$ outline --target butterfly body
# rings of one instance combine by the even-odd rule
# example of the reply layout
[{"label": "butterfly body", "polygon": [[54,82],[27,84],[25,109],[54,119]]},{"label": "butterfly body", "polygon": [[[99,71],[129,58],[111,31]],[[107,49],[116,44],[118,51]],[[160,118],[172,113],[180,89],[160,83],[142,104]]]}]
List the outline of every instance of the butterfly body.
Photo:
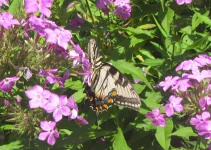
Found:
[{"label": "butterfly body", "polygon": [[96,41],[93,39],[91,39],[88,44],[88,51],[89,59],[91,63],[91,86],[86,85],[85,91],[87,95],[87,99],[89,100],[90,104],[90,105],[95,111],[100,112],[106,110],[113,104],[115,104],[128,107],[133,109],[139,112],[140,104],[141,106],[140,99],[133,86],[127,78],[118,71],[118,69],[107,63],[103,63],[102,61],[102,57],[98,57],[98,50],[96,45]]}]

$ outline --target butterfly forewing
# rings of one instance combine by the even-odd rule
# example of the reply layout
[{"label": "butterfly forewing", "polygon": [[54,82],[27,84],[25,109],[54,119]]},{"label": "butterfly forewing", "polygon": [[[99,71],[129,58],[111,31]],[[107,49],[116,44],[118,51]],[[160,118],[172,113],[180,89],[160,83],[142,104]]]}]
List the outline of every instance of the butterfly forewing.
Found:
[{"label": "butterfly forewing", "polygon": [[98,57],[98,50],[96,41],[93,39],[91,39],[88,44],[88,51],[89,59],[91,63],[91,86],[86,85],[86,90],[87,96],[90,101],[90,104],[94,111],[100,111],[107,110],[109,106],[110,106],[114,103],[118,105],[125,106],[133,109],[139,112],[140,104],[141,106],[140,99],[133,86],[130,82],[125,76],[121,74],[121,72],[111,65],[106,63],[102,63],[102,57]]}]

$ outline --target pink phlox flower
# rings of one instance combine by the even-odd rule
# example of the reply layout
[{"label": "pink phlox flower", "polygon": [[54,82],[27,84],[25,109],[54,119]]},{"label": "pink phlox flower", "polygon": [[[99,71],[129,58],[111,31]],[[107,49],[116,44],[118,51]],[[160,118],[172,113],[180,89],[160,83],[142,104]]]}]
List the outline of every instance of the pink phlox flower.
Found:
[{"label": "pink phlox flower", "polygon": [[98,0],[96,4],[97,8],[101,9],[101,10],[106,8],[106,6],[111,4],[109,0]]},{"label": "pink phlox flower", "polygon": [[190,123],[195,126],[197,130],[199,130],[201,125],[202,125],[208,121],[210,117],[210,113],[205,111],[206,112],[204,112],[200,115],[196,115],[196,117],[191,118]]},{"label": "pink phlox flower", "polygon": [[191,81],[190,83],[190,79],[183,77],[178,79],[176,84],[172,87],[172,90],[178,90],[184,92],[190,87],[192,86]]},{"label": "pink phlox flower", "polygon": [[76,118],[78,115],[78,107],[76,103],[74,101],[74,97],[70,97],[68,101],[68,102],[67,106],[71,109],[71,113],[68,117],[68,119],[73,120],[71,119],[76,119]]},{"label": "pink phlox flower", "polygon": [[26,79],[30,79],[32,77],[32,73],[28,67],[20,67],[19,70],[23,71],[27,71],[25,73],[25,77]]},{"label": "pink phlox flower", "polygon": [[86,120],[81,116],[78,115],[78,107],[76,103],[74,101],[74,97],[70,97],[68,101],[68,102],[67,106],[71,109],[71,113],[68,117],[69,120],[73,120],[74,119],[80,124],[84,125],[88,124],[87,120]]},{"label": "pink phlox flower", "polygon": [[74,47],[74,50],[69,51],[69,56],[72,60],[73,62],[73,67],[76,67],[82,64],[83,63],[83,59],[86,59],[86,56],[84,52],[78,44],[77,43]]},{"label": "pink phlox flower", "polygon": [[8,0],[0,0],[0,8],[3,4],[9,6]]},{"label": "pink phlox flower", "polygon": [[157,108],[156,108],[150,112],[149,111],[146,115],[147,118],[151,118],[152,120],[151,119],[152,124],[156,126],[160,126],[165,127],[166,125],[165,115],[161,114],[159,109]]},{"label": "pink phlox flower", "polygon": [[131,14],[131,6],[128,4],[126,4],[122,6],[118,6],[115,11],[115,14],[120,17],[121,20],[125,20],[129,18]]},{"label": "pink phlox flower", "polygon": [[198,69],[200,65],[199,63],[193,60],[186,60],[180,64],[176,69],[176,71],[183,70],[187,70],[185,71],[192,70],[193,71],[198,70]]},{"label": "pink phlox flower", "polygon": [[70,25],[74,28],[78,28],[79,25],[84,23],[85,21],[85,19],[81,18],[77,17],[79,18],[74,18],[70,21]]},{"label": "pink phlox flower", "polygon": [[114,3],[114,5],[119,6],[124,6],[125,4],[129,4],[130,0],[115,0]]},{"label": "pink phlox flower", "polygon": [[[31,15],[29,19],[28,19],[26,23],[23,24],[23,27],[24,25],[26,31],[30,30],[34,30],[38,32],[38,34],[44,37],[46,37],[46,32],[44,30],[47,28],[49,28],[53,30],[59,27],[54,23],[56,22],[53,22],[44,18],[38,18],[37,16]],[[31,27],[29,28],[28,29],[28,24]]]},{"label": "pink phlox flower", "polygon": [[176,77],[171,76],[167,76],[165,79],[165,81],[161,81],[159,84],[160,87],[163,87],[164,92],[165,91],[169,89],[171,87],[172,87],[177,84],[177,83],[180,78],[181,77],[175,76]]},{"label": "pink phlox flower", "polygon": [[83,58],[82,67],[84,71],[83,73],[78,73],[80,72],[76,73],[79,75],[83,75],[84,77],[83,83],[85,83],[89,85],[90,87],[91,85],[91,72],[90,68],[91,64],[90,65],[89,59],[84,59]]},{"label": "pink phlox flower", "polygon": [[10,13],[6,12],[2,12],[4,13],[0,14],[0,25],[7,29],[9,29],[15,25],[19,25],[20,24],[17,19],[13,19],[13,17]]},{"label": "pink phlox flower", "polygon": [[26,76],[26,79],[30,79],[32,77],[32,73],[29,68],[26,70],[25,78]]},{"label": "pink phlox flower", "polygon": [[205,136],[205,139],[211,139],[211,121],[205,121],[203,124],[198,126],[198,134],[201,136]]},{"label": "pink phlox flower", "polygon": [[0,82],[0,90],[4,92],[9,92],[13,89],[12,88],[17,80],[19,80],[19,77],[16,76],[12,77],[6,78],[1,81]]},{"label": "pink phlox flower", "polygon": [[48,28],[44,30],[46,33],[46,40],[51,43],[56,44],[62,47],[66,50],[68,46],[68,43],[72,37],[72,33],[68,30],[66,30],[62,28],[58,28],[51,30],[53,29]]},{"label": "pink phlox flower", "polygon": [[58,56],[68,57],[69,55],[68,56],[69,52],[69,49],[66,49],[66,50],[63,48],[57,45],[54,49],[55,54]]},{"label": "pink phlox flower", "polygon": [[203,55],[200,55],[193,60],[197,62],[202,66],[207,66],[211,64],[211,57],[205,54],[201,54]]},{"label": "pink phlox flower", "polygon": [[59,138],[59,132],[55,129],[56,123],[57,122],[49,121],[41,121],[40,124],[40,126],[42,130],[40,134],[39,135],[38,139],[44,141],[47,139],[47,143],[50,145],[54,145],[56,142],[56,138]]},{"label": "pink phlox flower", "polygon": [[211,78],[211,71],[209,70],[203,70],[200,72],[199,70],[195,70],[191,72],[193,73],[187,76],[189,79],[194,79],[198,81],[199,82],[200,82],[206,78]]},{"label": "pink phlox flower", "polygon": [[178,112],[184,111],[182,110],[184,109],[183,106],[181,104],[182,98],[178,97],[175,97],[173,94],[171,97],[170,95],[169,102],[169,103],[165,105],[164,110],[165,108],[166,114],[168,117],[169,117],[173,115],[175,111]]},{"label": "pink phlox flower", "polygon": [[189,4],[193,1],[191,0],[176,0],[177,4],[180,5],[185,4]]},{"label": "pink phlox flower", "polygon": [[44,88],[38,85],[35,85],[35,86],[25,91],[26,96],[30,99],[29,104],[30,108],[36,108],[40,107],[43,108],[45,104],[47,104],[49,102],[49,98],[52,93],[50,91],[42,89]]},{"label": "pink phlox flower", "polygon": [[206,110],[207,109],[210,104],[211,106],[211,98],[209,96],[205,96],[205,97],[199,100],[199,104],[202,109],[202,110]]},{"label": "pink phlox flower", "polygon": [[10,107],[10,104],[8,100],[4,100],[4,105],[8,107]]},{"label": "pink phlox flower", "polygon": [[49,98],[49,103],[48,103],[44,106],[44,110],[45,109],[47,113],[52,113],[53,111],[53,117],[56,122],[60,121],[62,118],[62,116],[69,116],[71,113],[70,109],[67,106],[68,101],[66,96],[64,95],[59,96],[55,94],[51,94],[51,96]]},{"label": "pink phlox flower", "polygon": [[75,120],[80,124],[84,125],[88,124],[88,121],[81,116],[77,116]]},{"label": "pink phlox flower", "polygon": [[45,70],[41,69],[40,70],[38,74],[40,76],[45,76],[54,74],[58,72],[58,68],[54,68],[54,69]]},{"label": "pink phlox flower", "polygon": [[50,8],[51,7],[53,3],[52,0],[25,0],[26,4],[25,7],[25,11],[28,13],[35,13],[39,11],[44,15],[48,17],[50,17],[51,11],[47,8]]}]

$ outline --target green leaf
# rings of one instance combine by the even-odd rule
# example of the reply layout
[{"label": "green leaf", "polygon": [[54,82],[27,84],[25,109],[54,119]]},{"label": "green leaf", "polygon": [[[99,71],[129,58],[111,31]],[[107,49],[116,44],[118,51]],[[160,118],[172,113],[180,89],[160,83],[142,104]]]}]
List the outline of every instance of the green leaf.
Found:
[{"label": "green leaf", "polygon": [[72,95],[74,97],[74,101],[77,103],[79,103],[85,98],[86,94],[82,92],[84,91],[84,89],[80,89],[82,90],[79,90]]},{"label": "green leaf", "polygon": [[199,14],[201,13],[196,13],[196,14],[198,17],[200,19],[206,24],[210,26],[211,26],[211,19],[208,18],[210,17],[203,15]]},{"label": "green leaf", "polygon": [[134,88],[135,88],[138,94],[140,94],[146,87],[146,85],[134,84]]},{"label": "green leaf", "polygon": [[145,61],[141,63],[144,65],[149,66],[156,66],[163,65],[164,60],[160,59],[145,59]]},{"label": "green leaf", "polygon": [[21,12],[16,10],[20,10],[20,7],[24,5],[22,4],[23,0],[13,0],[9,7],[9,8],[8,12],[14,15],[15,14],[17,14],[19,12]]},{"label": "green leaf", "polygon": [[130,149],[127,144],[122,131],[121,128],[118,128],[117,131],[118,131],[114,138],[113,147],[114,150],[130,150]]},{"label": "green leaf", "polygon": [[112,65],[119,69],[122,73],[132,74],[130,75],[132,75],[134,79],[138,79],[142,81],[153,91],[154,91],[151,85],[148,81],[147,79],[140,68],[135,67],[134,65],[130,63],[125,61],[126,60],[121,60],[117,61],[112,61]]},{"label": "green leaf", "polygon": [[[138,28],[142,29],[146,30],[151,29],[156,27],[156,25],[154,24],[145,24],[138,27]],[[142,30],[142,31],[143,31],[144,30]]]},{"label": "green leaf", "polygon": [[96,138],[105,136],[110,135],[110,136],[116,133],[116,131],[106,131],[94,129],[82,127],[77,129],[76,129],[70,134],[72,135],[66,136],[68,137],[62,139],[58,139],[58,142],[61,146],[62,147],[65,145],[71,145],[69,144],[76,146],[85,142],[86,141],[90,140],[91,139],[98,139]]},{"label": "green leaf", "polygon": [[20,141],[14,141],[16,142],[12,142],[6,145],[4,145],[0,146],[0,149],[3,150],[14,150],[22,148],[23,146]]},{"label": "green leaf", "polygon": [[172,135],[176,136],[183,137],[187,139],[188,141],[189,139],[189,137],[192,136],[197,136],[197,134],[193,132],[192,128],[190,127],[185,127],[181,128],[172,133],[171,136],[174,136]]},{"label": "green leaf", "polygon": [[146,92],[146,97],[148,98],[144,99],[143,100],[143,101],[147,107],[151,108],[149,109],[153,109],[161,106],[160,105],[159,103],[162,99],[162,98],[159,92]]},{"label": "green leaf", "polygon": [[[194,41],[194,43],[186,47],[186,50],[189,50],[194,49],[198,51],[198,52],[202,52],[200,51],[204,49],[203,48],[206,46],[206,42],[208,42],[209,35],[208,37],[208,35],[206,36]],[[199,49],[201,50],[198,50]]]},{"label": "green leaf", "polygon": [[70,88],[74,90],[80,90],[83,86],[82,82],[80,80],[72,81],[72,79],[70,79],[65,82],[65,86],[66,88]]},{"label": "green leaf", "polygon": [[169,6],[167,12],[160,13],[163,15],[165,14],[165,15],[161,23],[162,27],[165,31],[165,32],[167,35],[168,37],[170,30],[170,26],[171,28],[170,24],[173,20],[174,14],[174,12]]},{"label": "green leaf", "polygon": [[157,20],[153,14],[153,18],[156,24],[164,37],[167,38],[167,34],[163,28],[162,28],[160,24]]},{"label": "green leaf", "polygon": [[171,134],[173,129],[173,124],[172,120],[168,119],[166,122],[166,127],[164,127],[158,126],[156,132],[155,136],[158,142],[162,147],[163,148],[166,150],[168,150],[170,145],[171,138],[170,137]]}]

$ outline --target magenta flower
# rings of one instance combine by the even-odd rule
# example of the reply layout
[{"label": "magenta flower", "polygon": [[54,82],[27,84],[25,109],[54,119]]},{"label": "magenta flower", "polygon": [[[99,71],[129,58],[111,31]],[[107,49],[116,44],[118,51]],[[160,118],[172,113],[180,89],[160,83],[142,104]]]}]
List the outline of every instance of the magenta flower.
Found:
[{"label": "magenta flower", "polygon": [[0,0],[0,8],[3,4],[9,6],[8,1],[9,0]]},{"label": "magenta flower", "polygon": [[[25,26],[25,31],[28,32],[28,30],[32,30],[34,30],[38,32],[38,34],[44,37],[46,36],[46,32],[44,31],[47,27],[48,28],[54,29],[59,27],[55,24],[55,22],[50,21],[43,18],[39,18],[33,15],[31,15],[29,19],[28,19],[26,23],[23,24],[24,28]],[[30,26],[30,28],[28,29],[28,26]]]},{"label": "magenta flower", "polygon": [[165,105],[164,110],[165,108],[166,114],[168,117],[169,117],[173,115],[175,111],[178,112],[184,111],[183,110],[183,106],[180,104],[182,100],[182,98],[178,97],[176,97],[172,95],[171,97],[170,95],[169,102],[169,103]]},{"label": "magenta flower", "polygon": [[196,129],[199,130],[201,125],[202,125],[208,121],[210,117],[210,113],[208,112],[204,112],[200,115],[196,115],[196,119],[195,117],[191,118],[190,123],[195,126],[196,126]]},{"label": "magenta flower", "polygon": [[4,100],[4,105],[8,107],[10,107],[10,104],[8,100]]},{"label": "magenta flower", "polygon": [[85,21],[85,19],[81,18],[77,17],[79,18],[75,18],[70,21],[70,25],[74,28],[78,28],[79,25],[84,23]]},{"label": "magenta flower", "polygon": [[10,28],[14,26],[12,25],[16,25],[14,24],[19,25],[20,24],[17,19],[13,19],[13,17],[10,13],[6,12],[2,12],[4,13],[0,14],[0,25],[7,29],[11,29]]},{"label": "magenta flower", "polygon": [[189,79],[185,78],[181,78],[179,79],[178,79],[176,84],[174,85],[176,86],[173,86],[172,90],[178,90],[184,92],[190,87],[192,86],[191,81],[190,83]]},{"label": "magenta flower", "polygon": [[35,86],[25,91],[26,96],[30,99],[29,104],[30,108],[36,108],[40,107],[43,108],[45,104],[47,104],[49,102],[49,98],[52,93],[50,91],[42,89],[44,88],[38,85],[35,85]]},{"label": "magenta flower", "polygon": [[166,80],[161,82],[160,81],[159,86],[164,88],[162,89],[165,91],[169,89],[169,87],[171,87],[177,84],[178,81],[177,80],[181,78],[177,76],[174,77],[170,76],[168,76],[164,79]]},{"label": "magenta flower", "polygon": [[68,101],[67,107],[68,106],[71,110],[71,112],[69,116],[68,115],[68,119],[73,120],[71,119],[76,119],[76,118],[78,115],[78,107],[76,103],[74,103],[74,97],[70,97]]},{"label": "magenta flower", "polygon": [[114,5],[119,6],[123,6],[129,3],[131,1],[129,0],[115,0],[114,3]]},{"label": "magenta flower", "polygon": [[176,71],[182,70],[186,70],[186,71],[190,70],[194,70],[192,71],[197,70],[198,70],[198,69],[200,65],[199,63],[193,60],[186,60],[180,64],[176,69]]},{"label": "magenta flower", "polygon": [[131,6],[128,4],[124,4],[126,5],[119,6],[116,8],[115,13],[116,15],[120,17],[121,20],[125,20],[129,18],[131,13]]},{"label": "magenta flower", "polygon": [[50,145],[54,145],[56,142],[56,138],[59,138],[59,132],[55,129],[56,123],[57,122],[47,121],[41,121],[40,124],[41,129],[42,127],[42,131],[39,135],[38,139],[44,141],[47,139],[47,143]]},{"label": "magenta flower", "polygon": [[17,80],[19,80],[19,77],[15,76],[13,77],[6,78],[1,81],[0,82],[0,90],[2,90],[4,92],[9,92],[13,89],[12,88]]},{"label": "magenta flower", "polygon": [[82,64],[83,60],[83,59],[87,59],[84,57],[86,56],[84,52],[78,44],[77,44],[74,46],[74,50],[69,51],[69,57],[72,59],[73,63],[73,67],[76,67]]},{"label": "magenta flower", "polygon": [[87,120],[86,120],[81,116],[77,116],[76,119],[76,121],[80,124],[84,125],[88,124]]},{"label": "magenta flower", "polygon": [[191,0],[176,0],[177,4],[180,5],[185,4],[189,4],[193,1]]},{"label": "magenta flower", "polygon": [[40,69],[39,73],[37,74],[40,76],[45,76],[57,73],[58,69],[59,68],[53,68],[55,69],[46,70]]},{"label": "magenta flower", "polygon": [[68,101],[68,102],[67,106],[71,109],[71,113],[68,117],[69,120],[73,120],[74,119],[79,123],[83,125],[89,124],[88,123],[83,117],[78,115],[78,107],[76,103],[74,103],[74,97],[70,97]]},{"label": "magenta flower", "polygon": [[199,104],[202,110],[206,110],[207,109],[210,104],[211,106],[211,98],[209,96],[205,96],[205,97],[199,100]]},{"label": "magenta flower", "polygon": [[101,9],[101,10],[106,8],[107,5],[110,5],[110,1],[108,0],[98,0],[96,4],[97,8]]},{"label": "magenta flower", "polygon": [[69,116],[71,113],[70,109],[67,106],[68,101],[66,96],[65,95],[61,95],[59,98],[59,96],[55,94],[51,94],[51,96],[49,98],[49,103],[48,103],[44,106],[44,110],[45,108],[46,112],[51,113],[53,112],[53,117],[56,122],[60,121],[62,118],[62,116]]},{"label": "magenta flower", "polygon": [[48,28],[44,30],[46,32],[47,36],[46,38],[48,42],[55,44],[56,44],[62,47],[66,50],[68,46],[68,43],[72,37],[72,35],[70,31],[68,30],[66,30],[62,28],[57,28],[53,30],[49,28]]},{"label": "magenta flower", "polygon": [[201,54],[203,55],[200,55],[193,60],[197,62],[202,66],[206,66],[211,64],[211,57],[205,54]]},{"label": "magenta flower", "polygon": [[29,68],[28,68],[25,75],[26,79],[30,79],[32,77],[32,73]]},{"label": "magenta flower", "polygon": [[206,121],[206,122],[199,126],[198,129],[198,134],[201,136],[205,136],[205,139],[211,139],[211,121]]},{"label": "magenta flower", "polygon": [[157,108],[156,108],[150,112],[149,111],[146,115],[147,118],[151,118],[152,120],[151,119],[152,124],[156,126],[160,126],[165,127],[166,126],[165,115],[161,114],[159,109]]},{"label": "magenta flower", "polygon": [[28,13],[35,13],[39,11],[44,15],[48,17],[50,17],[51,11],[47,8],[50,8],[51,7],[53,3],[52,0],[25,0],[26,4],[25,7],[25,11]]},{"label": "magenta flower", "polygon": [[199,82],[200,82],[204,79],[207,78],[211,78],[211,71],[209,70],[203,70],[200,72],[199,70],[195,70],[191,72],[193,73],[187,76],[189,79],[194,79],[198,81]]}]

